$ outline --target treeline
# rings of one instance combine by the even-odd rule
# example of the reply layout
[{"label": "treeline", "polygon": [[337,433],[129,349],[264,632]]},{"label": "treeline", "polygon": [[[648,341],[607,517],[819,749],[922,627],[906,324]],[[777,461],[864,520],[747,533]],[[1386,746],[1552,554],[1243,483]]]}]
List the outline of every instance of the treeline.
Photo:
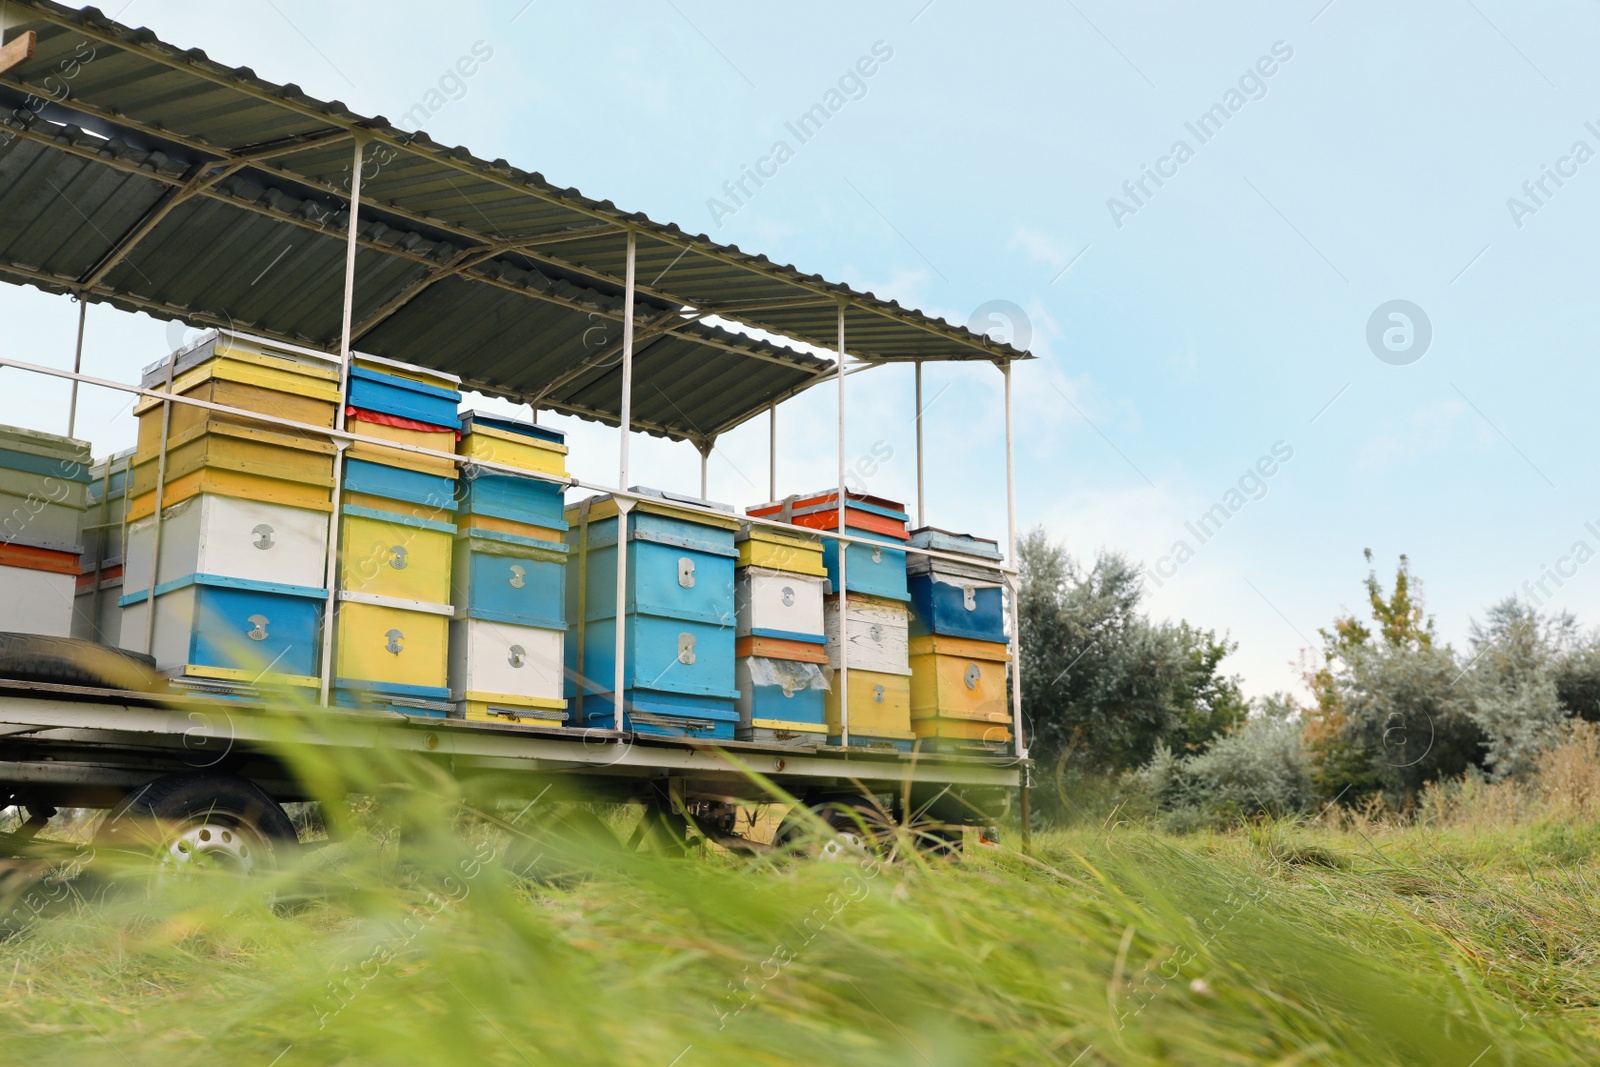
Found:
[{"label": "treeline", "polygon": [[1020,545],[1023,702],[1044,810],[1066,815],[1083,795],[1140,801],[1164,811],[1174,826],[1222,823],[1259,814],[1283,815],[1341,805],[1407,811],[1428,783],[1469,776],[1486,781],[1525,780],[1577,720],[1600,721],[1600,634],[1584,631],[1571,614],[1548,614],[1513,596],[1488,608],[1482,619],[1472,621],[1465,649],[1441,642],[1404,555],[1387,589],[1370,566],[1363,590],[1367,619],[1340,616],[1319,632],[1321,648],[1303,650],[1301,665],[1309,701],[1282,694],[1246,702],[1237,676],[1223,674],[1223,660],[1236,647],[1227,637],[1183,623],[1154,624],[1140,610],[1142,595],[1139,570],[1116,553],[1103,553],[1086,569],[1037,528]]}]

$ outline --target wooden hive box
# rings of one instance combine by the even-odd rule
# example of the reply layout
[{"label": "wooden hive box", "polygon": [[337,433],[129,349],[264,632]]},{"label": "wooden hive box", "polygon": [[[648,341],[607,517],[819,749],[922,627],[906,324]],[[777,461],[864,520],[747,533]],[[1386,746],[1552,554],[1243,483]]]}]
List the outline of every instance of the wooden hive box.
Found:
[{"label": "wooden hive box", "polygon": [[826,723],[824,694],[831,683],[831,672],[821,665],[809,662],[746,656],[737,660],[735,676],[738,692],[735,705],[740,715],[741,727],[753,727],[758,720],[808,724],[820,727]]},{"label": "wooden hive box", "polygon": [[0,544],[0,631],[31,633],[63,637],[71,636],[74,623],[74,607],[79,568],[78,553],[45,549],[14,543]]},{"label": "wooden hive box", "polygon": [[[286,349],[232,335],[218,334],[176,354],[171,392],[176,395],[321,428],[333,428],[341,395],[339,361],[334,357],[299,349]],[[257,427],[274,426],[241,414],[217,412],[193,405],[174,402],[168,419],[169,435],[183,434],[201,422],[216,419]],[[134,413],[139,419],[141,448],[149,450],[159,438],[165,400],[144,396],[135,403]],[[146,367],[142,379],[143,388],[167,391],[167,359]],[[300,433],[327,442],[325,436],[278,426],[280,432]]]},{"label": "wooden hive box", "polygon": [[757,636],[808,642],[820,642],[824,639],[823,610],[825,578],[753,566],[737,570],[735,590],[737,633],[739,637]]},{"label": "wooden hive box", "polygon": [[[910,675],[907,610],[904,604],[896,600],[850,594],[844,609],[846,619],[845,632],[849,645],[848,667],[853,674],[858,669],[884,674]],[[824,619],[830,666],[840,668],[839,631],[840,596],[830,596],[824,604]]]},{"label": "wooden hive box", "polygon": [[[655,731],[732,738],[736,722],[734,670],[735,618],[734,576],[736,517],[715,507],[659,498],[636,504],[628,516],[625,544],[628,557],[624,628],[628,644],[623,673],[630,704],[647,710]],[[568,508],[568,542],[576,571],[568,576],[568,694],[607,694],[613,685],[615,658],[618,519],[615,500],[600,496]],[[576,709],[582,715],[610,716],[609,702],[585,698]],[[676,720],[698,716],[706,721],[686,726]]]},{"label": "wooden hive box", "polygon": [[452,550],[456,527],[450,523],[396,512],[346,504],[341,508],[339,554],[339,586],[340,590],[402,600],[442,605],[450,603]]},{"label": "wooden hive box", "polygon": [[792,532],[744,522],[736,539],[738,555],[736,564],[738,568],[757,567],[769,570],[821,577],[828,576],[823,561],[822,538],[818,535],[796,530]]},{"label": "wooden hive box", "polygon": [[103,566],[120,565],[123,557],[128,493],[134,449],[129,449],[96,462],[91,469],[87,491],[82,534],[83,549],[82,564],[84,571],[92,571],[97,563]]},{"label": "wooden hive box", "polygon": [[814,724],[784,720],[753,719],[747,726],[742,720],[735,733],[738,740],[795,747],[811,747],[826,744],[828,727],[824,724]]},{"label": "wooden hive box", "polygon": [[413,601],[401,601],[347,592],[340,594],[339,615],[335,624],[335,687],[356,695],[371,693],[448,703],[448,646],[449,610]]},{"label": "wooden hive box", "polygon": [[98,576],[98,583],[93,569],[78,575],[76,582],[76,592],[70,636],[120,648],[121,610],[118,602],[123,590],[122,567],[120,563],[106,566]]},{"label": "wooden hive box", "polygon": [[453,601],[457,618],[468,618],[561,631],[567,630],[565,592],[568,549],[565,543],[542,541],[468,527],[455,540],[452,568],[454,575]]},{"label": "wooden hive box", "polygon": [[527,719],[534,724],[559,725],[565,721],[563,634],[555,630],[469,618],[455,620],[450,627],[449,681],[451,694],[466,718],[482,720]]},{"label": "wooden hive box", "polygon": [[913,731],[918,740],[918,747],[932,751],[948,751],[998,754],[1008,750],[1012,740],[1010,725],[977,720],[944,718],[930,718],[913,720]]},{"label": "wooden hive box", "polygon": [[450,521],[450,514],[457,510],[455,480],[436,474],[348,457],[345,467],[342,501],[379,510],[399,511],[441,521]]},{"label": "wooden hive box", "polygon": [[[330,511],[335,448],[333,444],[212,418],[169,440],[162,500],[164,508],[205,492],[326,511]],[[136,454],[132,480],[133,499],[128,508],[129,522],[153,515],[159,459],[157,444]]]},{"label": "wooden hive box", "polygon": [[57,551],[81,552],[82,532],[92,456],[87,442],[18,427],[0,427],[0,542],[27,545]]},{"label": "wooden hive box", "polygon": [[[456,446],[456,432],[452,429],[356,408],[347,408],[346,428],[348,432],[412,447],[453,454]],[[363,441],[352,441],[347,452],[349,457],[454,479],[459,476],[456,461],[441,456],[426,456]]]},{"label": "wooden hive box", "polygon": [[[908,741],[911,732],[910,703],[910,676],[852,669],[848,671],[849,714],[851,735],[872,736]],[[826,719],[831,737],[840,735],[841,715],[839,693],[839,675],[835,673],[831,688],[826,695]]]},{"label": "wooden hive box", "polygon": [[379,362],[372,357],[358,357],[351,366],[347,406],[455,430],[459,429],[458,407],[461,399],[459,389],[449,384],[449,377],[419,370],[415,373],[400,372],[397,365],[385,364],[379,370]]},{"label": "wooden hive box", "polygon": [[564,487],[560,484],[495,472],[475,464],[468,464],[463,468],[458,489],[458,503],[461,509],[475,515],[482,515],[562,531],[567,528],[566,509],[563,502]]},{"label": "wooden hive box", "polygon": [[[158,583],[191,574],[247,579],[269,584],[319,588],[325,584],[328,523],[329,516],[324,512],[213,494],[200,494],[164,509],[161,525]],[[150,588],[151,550],[155,542],[155,520],[153,516],[128,525],[125,576],[128,593]]]},{"label": "wooden hive box", "polygon": [[470,411],[462,414],[461,437],[456,449],[459,454],[477,460],[517,467],[530,471],[565,477],[568,448],[562,431],[482,412]]},{"label": "wooden hive box", "polygon": [[[283,684],[315,686],[317,681],[324,592],[319,589],[258,583],[240,579],[192,574],[156,585],[154,640],[150,647],[159,670],[182,675],[252,685],[269,680]],[[124,648],[144,652],[149,619],[148,590],[127,592],[119,601],[122,611],[120,639]]]},{"label": "wooden hive box", "polygon": [[[910,599],[906,584],[906,553],[899,546],[907,541],[907,515],[899,503],[863,494],[847,494],[845,532],[866,540],[852,543],[844,547],[845,571],[843,578],[849,592],[904,601]],[[838,530],[838,492],[827,491],[747,509],[747,514],[790,522],[820,530]],[[841,542],[825,537],[822,544],[824,569],[836,593],[841,587],[839,560]]]},{"label": "wooden hive box", "polygon": [[955,718],[1002,723],[1011,722],[1007,683],[1007,667],[1011,652],[1006,644],[939,635],[927,635],[911,638],[911,718]]}]

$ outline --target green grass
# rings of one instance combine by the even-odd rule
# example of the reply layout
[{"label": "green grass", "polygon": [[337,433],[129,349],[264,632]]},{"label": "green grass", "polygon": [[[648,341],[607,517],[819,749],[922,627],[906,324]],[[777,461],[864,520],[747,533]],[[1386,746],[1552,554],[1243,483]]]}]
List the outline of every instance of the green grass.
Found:
[{"label": "green grass", "polygon": [[[1435,1064],[1448,1067],[1600,1061],[1600,826],[1577,816],[1430,828],[1346,820],[1346,829],[1297,822],[1173,838],[1125,824],[1040,834],[1031,858],[1009,847],[972,849],[959,863],[911,855],[884,862],[862,854],[832,861],[702,855],[558,855],[526,836],[549,804],[513,828],[448,799],[443,780],[396,761],[380,771],[416,833],[400,847],[386,808],[328,809],[333,838],[273,877],[242,882],[219,875],[169,879],[147,892],[148,869],[96,852],[62,903],[39,906],[51,892],[10,871],[0,890],[14,933],[0,942],[0,1063],[206,1065],[623,1063],[659,1067],[705,1064]],[[301,767],[331,797],[352,786],[333,764]],[[536,870],[567,875],[535,882],[514,873],[543,851]]]},{"label": "green grass", "polygon": [[297,908],[265,906],[255,887],[207,877],[62,908],[0,945],[0,1047],[7,1062],[48,1064],[329,1063],[886,1063],[1500,1064],[1593,1062],[1600,1051],[1599,895],[1594,882],[1592,827],[1536,827],[1497,835],[1386,829],[1362,834],[1292,826],[1167,840],[1134,828],[1044,834],[1032,860],[1005,849],[982,851],[959,863],[610,858],[605,871],[556,887],[518,881],[500,862],[510,841],[487,825],[457,822],[458,833],[426,844],[426,866],[397,865],[390,837],[370,833],[283,877],[274,887],[281,898],[315,887],[318,898]]}]

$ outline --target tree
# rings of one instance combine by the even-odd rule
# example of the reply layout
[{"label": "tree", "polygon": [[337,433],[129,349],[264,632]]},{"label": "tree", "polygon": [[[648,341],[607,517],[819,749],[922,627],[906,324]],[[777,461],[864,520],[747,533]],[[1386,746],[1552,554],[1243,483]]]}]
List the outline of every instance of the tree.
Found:
[{"label": "tree", "polygon": [[1154,625],[1139,612],[1143,584],[1138,570],[1117,553],[1101,553],[1090,570],[1083,570],[1060,545],[1052,543],[1042,529],[1034,529],[1018,545],[1022,587],[1019,603],[1024,716],[1030,727],[1035,756],[1045,767],[1107,773],[1134,768],[1146,762],[1164,738],[1185,751],[1195,750],[1242,717],[1244,706],[1237,679],[1219,675],[1219,663],[1235,646],[1211,632],[1186,625]]},{"label": "tree", "polygon": [[1577,621],[1568,613],[1545,617],[1513,595],[1490,607],[1484,624],[1472,621],[1470,635],[1474,654],[1467,667],[1474,699],[1473,717],[1486,737],[1484,761],[1495,778],[1523,777],[1536,769],[1539,754],[1560,741],[1571,710],[1563,703],[1557,681],[1558,665],[1567,651],[1577,644]]},{"label": "tree", "polygon": [[1484,736],[1473,715],[1474,706],[1468,686],[1456,687],[1461,672],[1449,646],[1436,646],[1434,620],[1426,615],[1419,581],[1410,574],[1408,557],[1400,555],[1392,592],[1387,596],[1371,565],[1372,551],[1363,550],[1369,569],[1364,583],[1374,628],[1348,615],[1336,619],[1331,630],[1318,631],[1324,642],[1320,662],[1304,671],[1315,701],[1306,718],[1305,737],[1315,787],[1324,799],[1353,803],[1381,790],[1399,802],[1427,781],[1458,774],[1481,763]]}]

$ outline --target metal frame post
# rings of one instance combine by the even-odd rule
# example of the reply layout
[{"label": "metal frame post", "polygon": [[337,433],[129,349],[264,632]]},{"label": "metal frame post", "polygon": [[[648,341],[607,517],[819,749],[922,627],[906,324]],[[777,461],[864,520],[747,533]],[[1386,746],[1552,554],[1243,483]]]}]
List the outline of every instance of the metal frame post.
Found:
[{"label": "metal frame post", "polygon": [[777,445],[776,404],[769,405],[769,500],[776,501],[778,497],[777,492]]},{"label": "metal frame post", "polygon": [[[1018,568],[1017,541],[1012,378],[1010,360],[999,364],[1004,382],[1006,487],[1008,536],[1008,560],[1012,568]],[[1018,759],[1026,759],[1028,751],[1023,732],[1021,677],[1020,600],[1020,573],[1008,576],[1008,584],[1011,588],[1012,655],[1011,662],[1013,731]]]},{"label": "metal frame post", "polygon": [[[348,439],[336,436],[334,443],[336,447],[325,573],[326,595],[323,623],[319,695],[322,705],[330,705],[334,665],[334,643],[338,598],[338,557],[340,537],[343,477]],[[352,358],[351,337],[358,242],[358,224],[365,139],[356,137],[354,146],[340,341],[340,400],[336,410],[336,429],[342,433],[346,428],[346,414]]]},{"label": "metal frame post", "polygon": [[[631,402],[634,348],[634,319],[636,276],[636,232],[630,228],[627,232],[623,328],[622,392],[620,418],[619,478],[618,489],[629,489],[629,436],[631,428]],[[615,653],[613,688],[614,729],[621,731],[624,725],[626,626],[627,540],[628,514],[633,502],[617,497],[616,572]]]},{"label": "metal frame post", "polygon": [[[83,347],[85,331],[86,301],[81,292],[77,296],[79,311],[74,362],[73,369],[74,374],[81,374]],[[74,378],[71,387],[69,406],[69,417],[66,436],[71,439],[74,435],[79,393],[79,382]]]},{"label": "metal frame post", "polygon": [[[162,417],[153,500],[153,522],[147,597],[145,646],[143,651],[147,655],[152,654],[156,616],[156,592],[159,580],[159,555],[161,547],[165,480],[172,409],[172,401],[165,398],[162,402]],[[175,349],[168,357],[164,391],[171,395],[177,354]],[[129,506],[131,506],[133,465],[130,461],[128,489]]]},{"label": "metal frame post", "polygon": [[923,362],[919,360],[914,363],[915,379],[915,406],[916,410],[915,427],[917,526],[926,527],[926,519],[924,501],[924,455],[922,418],[923,414]]},{"label": "metal frame post", "polygon": [[[840,746],[849,746],[848,633],[847,559],[849,542],[837,541],[837,557],[839,578],[838,601],[838,631],[840,666],[838,679],[840,716]],[[838,416],[838,535],[846,533],[845,435],[845,303],[841,301],[838,306],[837,324]]]},{"label": "metal frame post", "polygon": [[708,463],[709,455],[714,445],[709,441],[697,446],[700,456],[700,488],[699,495],[701,499],[709,499],[708,492]]}]

